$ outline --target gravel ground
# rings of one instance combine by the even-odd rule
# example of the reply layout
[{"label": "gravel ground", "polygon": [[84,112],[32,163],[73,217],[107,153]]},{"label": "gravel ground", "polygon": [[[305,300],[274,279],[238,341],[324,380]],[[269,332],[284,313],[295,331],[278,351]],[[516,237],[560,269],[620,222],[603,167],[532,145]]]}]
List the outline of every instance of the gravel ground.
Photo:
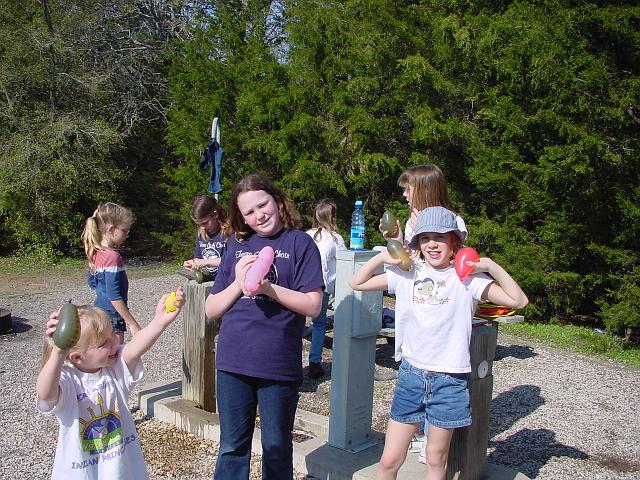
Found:
[{"label": "gravel ground", "polygon": [[[640,479],[640,422],[637,405],[640,400],[640,371],[616,363],[549,348],[500,333],[496,361],[488,459],[492,463],[510,466],[531,478],[548,479]],[[11,310],[14,321],[14,333],[0,335],[0,393],[2,400],[0,415],[0,479],[15,480],[48,478],[54,454],[57,425],[54,417],[39,415],[34,406],[34,385],[38,370],[45,322],[50,312],[71,297],[75,304],[92,303],[93,297],[87,287],[51,282],[40,294],[0,296],[0,305]],[[217,444],[180,431],[173,426],[142,415],[137,406],[137,387],[130,400],[151,478],[199,479],[210,478],[214,468]],[[145,374],[140,386],[156,381],[181,378],[182,323],[180,316],[144,358]],[[130,303],[133,313],[142,324],[147,323],[161,293],[172,290],[185,281],[181,276],[170,275],[131,281]],[[331,383],[328,375],[318,381],[305,380],[301,388],[300,408],[327,415]],[[384,430],[394,385],[393,381],[375,383],[373,426],[376,430]],[[378,344],[377,363],[383,368],[390,366],[390,347],[382,340]],[[260,460],[256,455],[252,463],[252,478],[259,478]],[[324,349],[325,369],[330,369],[331,349]],[[305,475],[297,474],[295,479],[304,479]]]}]

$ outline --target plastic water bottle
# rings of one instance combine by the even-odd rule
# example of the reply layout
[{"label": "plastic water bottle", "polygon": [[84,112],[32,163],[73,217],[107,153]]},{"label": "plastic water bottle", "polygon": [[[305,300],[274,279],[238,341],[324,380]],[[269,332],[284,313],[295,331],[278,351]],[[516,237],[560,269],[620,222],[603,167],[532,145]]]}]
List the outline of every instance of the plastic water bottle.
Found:
[{"label": "plastic water bottle", "polygon": [[363,210],[363,202],[359,200],[355,202],[355,208],[352,214],[350,238],[350,250],[364,250],[365,242],[365,218]]}]

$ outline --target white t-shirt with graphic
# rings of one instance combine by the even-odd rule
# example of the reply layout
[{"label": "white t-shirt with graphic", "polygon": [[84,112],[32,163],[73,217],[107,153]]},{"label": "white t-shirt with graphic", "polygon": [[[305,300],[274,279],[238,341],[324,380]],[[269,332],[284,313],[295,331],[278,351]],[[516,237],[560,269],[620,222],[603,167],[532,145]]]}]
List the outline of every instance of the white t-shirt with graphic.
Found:
[{"label": "white t-shirt with graphic", "polygon": [[442,269],[434,269],[424,264],[415,262],[409,273],[391,266],[386,271],[389,292],[396,294],[395,353],[396,360],[404,358],[417,368],[433,371],[452,373],[463,373],[470,372],[469,342],[471,334],[473,314],[484,290],[493,280],[484,273],[470,275],[461,282],[452,265]]},{"label": "white t-shirt with graphic", "polygon": [[53,470],[51,478],[64,480],[97,479],[112,480],[147,479],[148,477],[140,444],[133,419],[128,407],[127,400],[132,387],[143,377],[143,365],[141,361],[131,373],[121,355],[123,346],[119,346],[118,362],[111,368],[104,368],[95,373],[83,373],[67,362],[63,367],[60,379],[60,397],[58,403],[53,407],[37,397],[37,409],[46,414],[54,413],[60,424]]}]

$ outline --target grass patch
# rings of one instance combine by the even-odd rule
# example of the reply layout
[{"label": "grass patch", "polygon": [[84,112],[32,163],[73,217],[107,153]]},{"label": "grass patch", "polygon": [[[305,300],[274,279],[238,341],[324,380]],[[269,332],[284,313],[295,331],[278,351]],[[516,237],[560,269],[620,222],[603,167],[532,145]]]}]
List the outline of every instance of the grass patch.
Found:
[{"label": "grass patch", "polygon": [[63,257],[44,265],[42,261],[34,257],[13,257],[0,257],[0,274],[17,274],[21,275],[32,274],[36,275],[44,273],[49,274],[54,274],[75,273],[86,268],[86,259]]},{"label": "grass patch", "polygon": [[[79,287],[87,284],[87,261],[82,257],[60,257],[42,262],[30,257],[13,256],[15,257],[0,257],[0,297],[7,296],[16,296],[33,294],[45,291],[59,291],[71,286]],[[182,262],[159,257],[151,258],[125,258],[125,266],[129,279],[135,279],[148,278],[172,274],[182,267]]]},{"label": "grass patch", "polygon": [[[0,257],[0,275],[50,275],[61,276],[87,272],[87,263],[86,258],[60,257],[44,265],[37,259],[30,257],[14,257]],[[145,259],[137,258],[125,259],[125,268],[130,278],[139,278],[152,277],[173,274],[182,267],[182,262],[168,259]]]},{"label": "grass patch", "polygon": [[523,323],[503,324],[499,326],[500,331],[510,334],[539,340],[550,346],[610,359],[635,367],[640,369],[640,347],[623,347],[621,338],[607,333],[603,334],[594,331],[590,328],[577,326],[530,323]]}]

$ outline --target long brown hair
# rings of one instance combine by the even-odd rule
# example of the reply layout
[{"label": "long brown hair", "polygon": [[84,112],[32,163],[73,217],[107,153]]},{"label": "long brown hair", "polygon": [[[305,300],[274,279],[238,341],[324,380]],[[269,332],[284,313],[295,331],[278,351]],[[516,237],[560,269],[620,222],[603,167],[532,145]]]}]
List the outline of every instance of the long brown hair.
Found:
[{"label": "long brown hair", "polygon": [[238,196],[242,193],[250,191],[264,191],[273,197],[278,206],[280,220],[284,228],[295,229],[299,228],[300,224],[300,217],[291,200],[285,193],[274,185],[268,178],[261,174],[257,173],[253,173],[244,177],[236,183],[230,201],[230,221],[231,227],[237,238],[241,239],[245,239],[255,233],[246,223],[238,207]]},{"label": "long brown hair", "polygon": [[437,166],[433,164],[421,164],[409,168],[402,173],[398,180],[398,185],[403,188],[413,187],[413,189],[410,208],[415,208],[421,211],[428,207],[441,206],[453,211],[453,208],[448,195],[446,179],[441,169]]},{"label": "long brown hair", "polygon": [[[228,217],[226,211],[217,201],[213,195],[206,193],[208,194],[198,194],[194,199],[190,210],[190,214],[193,220],[197,222],[208,216],[215,216],[220,226],[220,234],[228,237],[230,233],[230,226]],[[202,239],[207,241],[208,235],[204,228],[198,226],[198,236]]]},{"label": "long brown hair", "polygon": [[322,232],[323,229],[327,231],[335,241],[335,232],[337,232],[336,217],[336,204],[327,199],[322,199],[317,205],[315,209],[312,227],[317,229],[313,236],[314,240],[317,242],[321,240]]},{"label": "long brown hair", "polygon": [[95,271],[95,266],[93,259],[96,252],[103,249],[101,244],[103,236],[110,225],[127,229],[131,226],[135,219],[131,210],[116,203],[109,202],[99,204],[92,216],[86,219],[85,226],[82,235],[85,253],[91,269]]}]

